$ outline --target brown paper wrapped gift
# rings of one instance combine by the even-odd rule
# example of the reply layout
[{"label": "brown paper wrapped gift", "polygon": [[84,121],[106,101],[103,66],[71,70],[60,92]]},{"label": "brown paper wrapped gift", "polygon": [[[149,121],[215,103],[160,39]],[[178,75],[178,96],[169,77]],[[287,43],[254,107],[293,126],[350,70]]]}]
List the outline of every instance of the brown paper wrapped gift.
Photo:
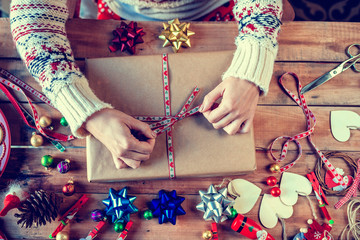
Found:
[{"label": "brown paper wrapped gift", "polygon": [[[231,136],[221,129],[217,131],[200,113],[177,122],[173,127],[173,137],[176,178],[233,175],[249,172],[256,168],[253,132]],[[111,104],[116,108],[132,116],[165,115],[164,110],[162,72],[162,54],[152,56],[138,56],[92,59],[86,60],[86,75],[89,79],[90,85],[100,99]],[[194,107],[200,104],[206,94],[219,84],[221,75],[227,68],[232,60],[232,52],[211,52],[207,53],[191,53],[169,54],[168,59],[172,115],[177,114],[196,85],[201,89],[194,103]],[[155,147],[150,159],[142,163],[139,169],[116,169],[111,154],[108,149],[93,137],[87,137],[87,165],[88,181],[93,182],[156,179],[163,179],[169,177],[166,143],[165,133],[157,137]]]}]

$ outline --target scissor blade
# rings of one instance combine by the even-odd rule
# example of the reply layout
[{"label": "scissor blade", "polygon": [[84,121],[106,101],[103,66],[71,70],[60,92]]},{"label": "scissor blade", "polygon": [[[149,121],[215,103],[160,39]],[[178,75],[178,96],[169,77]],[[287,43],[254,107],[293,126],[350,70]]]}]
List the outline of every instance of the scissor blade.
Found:
[{"label": "scissor blade", "polygon": [[313,81],[302,88],[301,93],[302,94],[303,94],[313,89],[314,89],[324,83],[342,72],[342,66],[339,65],[339,66],[326,73]]}]

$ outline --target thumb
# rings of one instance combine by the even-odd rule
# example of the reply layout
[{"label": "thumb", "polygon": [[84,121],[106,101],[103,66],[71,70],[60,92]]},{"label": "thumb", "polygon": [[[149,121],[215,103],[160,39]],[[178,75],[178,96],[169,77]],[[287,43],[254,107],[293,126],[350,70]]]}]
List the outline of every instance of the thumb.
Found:
[{"label": "thumb", "polygon": [[146,138],[150,139],[155,138],[157,137],[156,133],[152,131],[148,124],[145,123],[137,120],[137,121],[132,124],[132,129],[138,131],[143,134]]},{"label": "thumb", "polygon": [[222,93],[223,93],[221,85],[222,85],[221,82],[220,84],[205,96],[202,104],[199,110],[202,113],[207,111],[211,108],[215,101],[221,97],[222,97]]}]

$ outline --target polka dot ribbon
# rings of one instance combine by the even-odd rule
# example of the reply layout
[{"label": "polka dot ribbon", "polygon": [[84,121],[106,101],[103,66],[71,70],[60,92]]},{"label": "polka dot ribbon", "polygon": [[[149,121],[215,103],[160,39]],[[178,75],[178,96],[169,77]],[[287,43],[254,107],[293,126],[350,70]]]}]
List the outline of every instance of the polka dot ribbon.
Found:
[{"label": "polka dot ribbon", "polygon": [[169,178],[172,179],[176,177],[175,171],[174,150],[173,146],[172,127],[175,123],[185,118],[193,115],[199,112],[200,105],[190,109],[190,107],[194,101],[200,90],[197,86],[194,89],[179,112],[174,116],[172,116],[171,111],[170,83],[169,79],[168,64],[168,58],[167,54],[163,54],[162,59],[162,68],[163,90],[164,104],[165,116],[136,116],[135,118],[142,121],[147,122],[153,122],[148,126],[158,135],[166,132],[166,139],[168,160],[169,174]]},{"label": "polka dot ribbon", "polygon": [[[288,146],[291,141],[295,142],[298,147],[298,155],[296,159],[290,163],[280,168],[280,172],[284,172],[296,164],[296,161],[301,157],[302,153],[302,148],[298,140],[307,137],[309,141],[316,151],[325,165],[330,171],[329,172],[334,180],[337,181],[345,190],[346,185],[341,175],[337,173],[334,166],[330,162],[318,148],[314,144],[311,139],[311,133],[313,133],[316,123],[316,118],[308,107],[305,100],[304,96],[301,92],[302,87],[299,79],[296,74],[291,72],[287,72],[279,78],[279,84],[288,95],[296,102],[299,107],[301,107],[305,115],[307,123],[307,130],[296,135],[291,137],[289,136],[281,136],[277,138],[271,143],[270,148],[270,153],[272,157],[276,162],[280,162],[285,159],[288,151]],[[296,80],[297,84],[297,88],[298,94],[296,95],[290,91],[284,86],[283,82],[286,75],[290,75]],[[274,143],[281,139],[286,139],[282,147],[280,157],[278,158],[274,155],[273,150]],[[313,125],[310,123],[313,122]]]},{"label": "polka dot ribbon", "polygon": [[[27,125],[32,128],[37,130],[44,136],[51,140],[58,141],[68,141],[74,139],[74,135],[66,135],[59,133],[57,133],[41,127],[39,123],[39,117],[36,109],[33,104],[31,100],[25,93],[22,88],[26,90],[31,94],[35,96],[50,106],[53,107],[53,106],[48,98],[22,81],[21,80],[5,70],[0,68],[0,74],[3,76],[8,78],[10,80],[0,77],[0,89],[8,98],[22,118]],[[26,118],[17,101],[10,92],[7,88],[9,88],[21,93],[25,96],[31,108],[33,113],[33,117],[35,121],[35,127],[30,124]],[[12,83],[15,82],[16,84]]]},{"label": "polka dot ribbon", "polygon": [[340,200],[336,203],[334,207],[337,209],[341,207],[343,205],[353,196],[353,197],[357,197],[357,194],[360,181],[360,158],[357,162],[357,171],[356,176],[352,185],[349,189],[345,196]]}]

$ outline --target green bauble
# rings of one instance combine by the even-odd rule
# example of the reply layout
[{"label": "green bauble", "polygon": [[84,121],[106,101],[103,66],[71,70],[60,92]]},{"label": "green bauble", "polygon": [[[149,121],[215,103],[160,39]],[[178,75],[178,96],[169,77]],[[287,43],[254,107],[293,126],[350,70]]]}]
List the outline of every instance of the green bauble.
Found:
[{"label": "green bauble", "polygon": [[124,229],[124,224],[119,222],[118,222],[114,224],[114,230],[118,233],[122,232]]},{"label": "green bauble", "polygon": [[50,155],[44,155],[41,159],[41,164],[45,167],[49,167],[53,164],[53,160],[54,161],[52,156]]},{"label": "green bauble", "polygon": [[143,214],[144,218],[147,220],[151,220],[153,218],[153,214],[151,210],[146,210]]},{"label": "green bauble", "polygon": [[68,123],[66,119],[64,118],[66,117],[62,117],[60,120],[60,124],[63,126],[67,127],[68,125]]},{"label": "green bauble", "polygon": [[231,208],[231,215],[227,217],[230,219],[232,219],[236,217],[237,213],[237,211],[233,208]]}]

